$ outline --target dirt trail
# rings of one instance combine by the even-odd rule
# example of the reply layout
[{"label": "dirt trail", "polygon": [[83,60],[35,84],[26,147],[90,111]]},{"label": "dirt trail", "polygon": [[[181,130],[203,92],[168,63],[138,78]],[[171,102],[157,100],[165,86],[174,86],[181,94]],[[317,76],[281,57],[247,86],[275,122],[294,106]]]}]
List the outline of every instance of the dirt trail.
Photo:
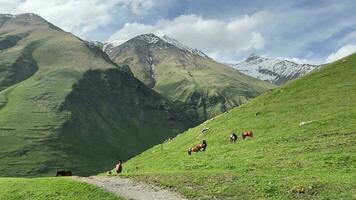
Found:
[{"label": "dirt trail", "polygon": [[144,183],[135,181],[127,178],[118,177],[96,176],[92,176],[90,177],[75,177],[77,180],[88,183],[93,184],[126,199],[135,200],[187,200],[187,199],[174,192]]}]

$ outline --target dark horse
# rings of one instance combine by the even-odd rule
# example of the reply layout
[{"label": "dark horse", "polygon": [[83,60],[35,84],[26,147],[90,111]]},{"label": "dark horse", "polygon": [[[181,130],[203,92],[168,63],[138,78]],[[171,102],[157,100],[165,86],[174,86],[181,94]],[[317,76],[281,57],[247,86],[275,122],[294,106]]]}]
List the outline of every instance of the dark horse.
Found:
[{"label": "dark horse", "polygon": [[192,151],[193,152],[205,151],[207,146],[207,143],[204,139],[202,143],[195,146],[196,147],[190,148],[188,150],[188,155],[191,155]]},{"label": "dark horse", "polygon": [[242,134],[243,139],[248,138],[246,137],[252,138],[253,136],[253,135],[252,131],[247,131],[243,133]]},{"label": "dark horse", "polygon": [[237,140],[237,135],[234,133],[233,132],[230,136],[230,141],[231,143],[235,143]]},{"label": "dark horse", "polygon": [[61,176],[72,176],[72,172],[70,171],[57,171],[56,176],[56,177]]},{"label": "dark horse", "polygon": [[116,173],[118,174],[122,172],[122,162],[120,159],[115,168],[116,169]]}]

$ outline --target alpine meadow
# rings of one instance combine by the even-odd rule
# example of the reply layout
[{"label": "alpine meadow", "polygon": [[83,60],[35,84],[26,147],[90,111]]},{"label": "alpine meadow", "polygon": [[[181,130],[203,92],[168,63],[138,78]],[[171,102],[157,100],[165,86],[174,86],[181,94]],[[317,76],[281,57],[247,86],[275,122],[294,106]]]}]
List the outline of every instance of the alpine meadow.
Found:
[{"label": "alpine meadow", "polygon": [[[356,54],[349,56],[277,89],[262,95],[242,106],[212,119],[179,135],[171,141],[158,145],[128,161],[126,165],[128,176],[161,185],[165,187],[174,188],[191,198],[216,199],[257,199],[261,198],[282,199],[354,199],[356,194],[355,169],[356,134],[355,129],[356,105],[356,83],[353,78],[356,74]],[[237,143],[230,143],[229,137],[232,132],[240,133],[246,130],[254,130],[254,139],[244,141],[239,133]],[[186,152],[188,148],[203,140],[208,141],[207,151],[188,156]],[[203,128],[211,128],[207,131],[202,133]]]},{"label": "alpine meadow", "polygon": [[347,200],[356,199],[356,15],[356,4],[353,0],[327,1],[315,0],[277,1],[240,0],[163,1],[153,0],[64,0],[24,0],[18,1],[0,0],[0,200],[70,200],[74,199],[97,200],[225,200],[280,199]]}]

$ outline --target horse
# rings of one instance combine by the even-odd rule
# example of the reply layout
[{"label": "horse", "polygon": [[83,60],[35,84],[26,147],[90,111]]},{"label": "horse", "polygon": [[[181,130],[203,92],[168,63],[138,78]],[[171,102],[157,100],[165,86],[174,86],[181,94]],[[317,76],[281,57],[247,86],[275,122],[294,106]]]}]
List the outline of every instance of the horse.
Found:
[{"label": "horse", "polygon": [[115,168],[117,174],[121,173],[122,171],[122,163],[120,159]]},{"label": "horse", "polygon": [[205,151],[207,146],[207,142],[204,140],[203,140],[201,145],[202,147],[202,151]]},{"label": "horse", "polygon": [[234,133],[233,132],[230,136],[230,141],[231,143],[235,143],[237,140],[237,135]]},{"label": "horse", "polygon": [[188,155],[191,155],[192,151],[193,152],[205,151],[207,146],[207,142],[204,140],[203,141],[201,144],[199,144],[194,147],[188,149]]},{"label": "horse", "polygon": [[244,139],[248,137],[251,138],[253,137],[253,135],[252,131],[247,131],[243,133],[242,134],[242,138]]},{"label": "horse", "polygon": [[72,172],[70,171],[57,171],[56,176],[56,177],[61,176],[72,176]]}]

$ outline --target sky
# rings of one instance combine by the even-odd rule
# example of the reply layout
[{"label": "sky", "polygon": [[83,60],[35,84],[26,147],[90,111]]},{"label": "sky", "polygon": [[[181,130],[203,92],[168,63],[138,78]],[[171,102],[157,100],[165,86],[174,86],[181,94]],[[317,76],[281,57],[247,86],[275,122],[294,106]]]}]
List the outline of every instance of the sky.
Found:
[{"label": "sky", "polygon": [[0,13],[16,14],[23,13],[36,13],[64,30],[69,31],[84,39],[104,42],[109,41],[121,43],[139,34],[152,33],[159,35],[167,35],[191,47],[199,49],[211,57],[222,62],[236,63],[242,60],[252,53],[270,57],[288,59],[296,62],[317,64],[321,63],[332,62],[356,51],[356,0],[350,0],[213,0],[78,0],[0,0]]}]

